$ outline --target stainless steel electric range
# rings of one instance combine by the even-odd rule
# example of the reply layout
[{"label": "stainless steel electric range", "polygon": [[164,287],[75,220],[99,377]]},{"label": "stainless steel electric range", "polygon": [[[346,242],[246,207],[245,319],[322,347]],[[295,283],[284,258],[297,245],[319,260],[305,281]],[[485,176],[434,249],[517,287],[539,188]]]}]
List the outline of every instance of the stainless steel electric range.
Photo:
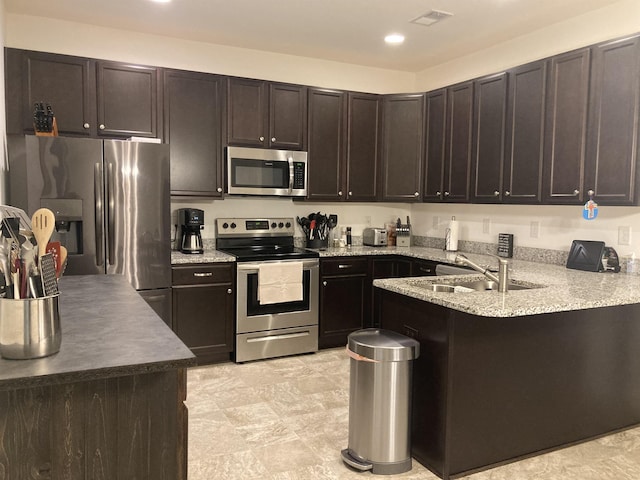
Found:
[{"label": "stainless steel electric range", "polygon": [[[319,280],[319,253],[294,246],[294,218],[264,218],[258,219],[236,218],[217,218],[216,223],[216,249],[236,256],[237,274],[236,303],[236,331],[235,362],[241,362],[318,351]],[[301,272],[300,285],[293,285],[300,291],[300,296],[294,300],[272,301],[260,301],[261,284],[260,271],[265,279],[269,272]]]}]

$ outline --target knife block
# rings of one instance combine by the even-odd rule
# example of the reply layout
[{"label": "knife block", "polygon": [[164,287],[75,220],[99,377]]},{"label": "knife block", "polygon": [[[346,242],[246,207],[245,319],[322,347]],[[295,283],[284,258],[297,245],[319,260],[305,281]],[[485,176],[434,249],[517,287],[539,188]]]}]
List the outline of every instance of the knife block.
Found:
[{"label": "knife block", "polygon": [[57,137],[58,135],[58,130],[56,118],[54,116],[52,124],[52,131],[50,132],[43,131],[39,131],[36,129],[35,122],[34,125],[35,136],[52,137]]}]

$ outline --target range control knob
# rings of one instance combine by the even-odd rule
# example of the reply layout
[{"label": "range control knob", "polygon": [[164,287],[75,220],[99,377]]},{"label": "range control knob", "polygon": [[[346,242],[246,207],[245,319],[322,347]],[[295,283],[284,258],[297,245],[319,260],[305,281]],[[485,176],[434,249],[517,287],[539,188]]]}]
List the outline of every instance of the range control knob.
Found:
[{"label": "range control knob", "polygon": [[231,225],[230,225],[232,229],[235,229],[237,225],[236,224],[232,222]]},{"label": "range control knob", "polygon": [[283,228],[284,227],[284,223],[282,222],[281,221],[278,225],[279,228]]},{"label": "range control knob", "polygon": [[230,226],[229,225],[226,221],[225,223],[223,223],[222,227],[224,228],[222,229],[226,229]]},{"label": "range control knob", "polygon": [[286,228],[290,228],[291,227],[291,223],[290,222],[286,222],[286,225],[285,223]]},{"label": "range control knob", "polygon": [[271,222],[271,228],[274,228],[275,229],[277,225],[274,221],[272,224]]}]

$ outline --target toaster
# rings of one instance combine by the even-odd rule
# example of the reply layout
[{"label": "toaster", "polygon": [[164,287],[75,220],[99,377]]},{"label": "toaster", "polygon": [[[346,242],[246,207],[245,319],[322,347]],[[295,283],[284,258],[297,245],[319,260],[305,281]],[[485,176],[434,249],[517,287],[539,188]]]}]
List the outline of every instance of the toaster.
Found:
[{"label": "toaster", "polygon": [[365,228],[363,231],[363,244],[369,246],[387,246],[387,234],[385,228]]}]

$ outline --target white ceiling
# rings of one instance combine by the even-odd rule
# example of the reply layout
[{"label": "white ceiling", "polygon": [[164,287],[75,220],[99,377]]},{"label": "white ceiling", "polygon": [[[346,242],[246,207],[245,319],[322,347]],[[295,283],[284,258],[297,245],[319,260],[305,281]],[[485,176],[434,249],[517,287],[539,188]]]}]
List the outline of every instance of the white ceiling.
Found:
[{"label": "white ceiling", "polygon": [[[147,0],[5,0],[5,12],[56,18],[107,27],[212,43],[412,72],[416,72],[544,27],[614,3],[619,0],[270,0],[173,0],[168,4],[157,4]],[[454,16],[430,27],[408,23],[413,19],[433,9],[451,12]],[[406,35],[405,44],[398,46],[386,46],[382,38],[393,31]]]}]

